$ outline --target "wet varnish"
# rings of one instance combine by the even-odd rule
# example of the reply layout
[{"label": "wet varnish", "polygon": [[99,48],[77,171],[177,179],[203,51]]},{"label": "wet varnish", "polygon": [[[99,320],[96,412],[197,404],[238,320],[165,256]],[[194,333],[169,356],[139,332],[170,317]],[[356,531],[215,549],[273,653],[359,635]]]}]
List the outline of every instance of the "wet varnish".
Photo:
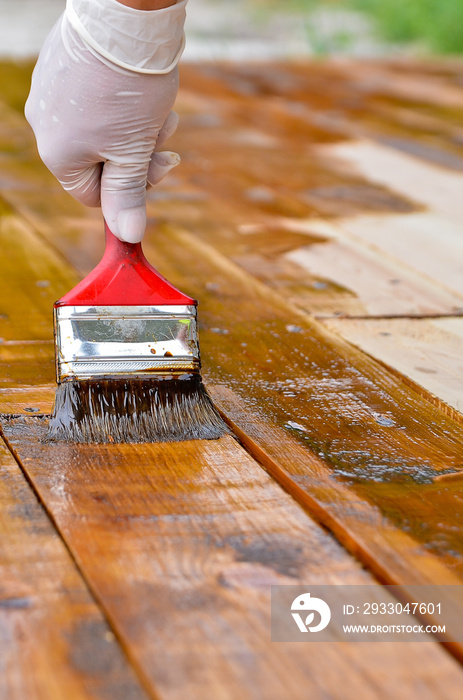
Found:
[{"label": "wet varnish", "polygon": [[[0,688],[8,697],[131,698],[302,698],[439,698],[461,696],[463,650],[454,639],[444,648],[438,644],[346,646],[297,645],[291,649],[269,642],[269,591],[272,583],[462,584],[463,564],[461,497],[463,426],[458,406],[447,407],[439,384],[419,383],[419,369],[407,373],[392,353],[385,357],[367,339],[378,327],[386,334],[432,315],[448,324],[461,322],[462,296],[457,267],[459,244],[452,231],[462,224],[458,198],[450,190],[443,205],[429,180],[460,183],[463,152],[458,144],[463,104],[459,64],[346,63],[184,66],[178,105],[182,125],[169,147],[180,152],[183,164],[173,176],[149,193],[147,255],[163,274],[200,300],[203,377],[233,432],[220,440],[138,445],[49,444],[44,440],[55,393],[51,304],[99,261],[103,246],[100,213],[83,208],[66,195],[38,160],[33,137],[21,114],[32,66],[1,64],[0,75],[10,77],[0,99],[0,280],[0,409],[4,434],[1,489],[7,558],[14,563],[1,569],[2,601],[0,610],[12,640]],[[442,250],[433,249],[432,221],[445,233],[452,274],[443,275]],[[36,677],[27,687],[17,680],[24,659],[33,659],[26,669]],[[400,183],[384,166],[400,162]],[[361,326],[362,342],[352,335],[352,319]]]}]

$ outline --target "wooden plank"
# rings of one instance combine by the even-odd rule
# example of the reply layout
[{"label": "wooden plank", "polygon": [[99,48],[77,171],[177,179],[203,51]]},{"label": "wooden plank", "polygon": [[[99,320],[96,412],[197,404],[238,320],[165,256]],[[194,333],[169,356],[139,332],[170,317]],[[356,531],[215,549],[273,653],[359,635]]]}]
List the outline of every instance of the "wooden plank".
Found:
[{"label": "wooden plank", "polygon": [[[375,505],[387,520],[408,532],[419,551],[431,550],[457,572],[461,569],[457,491],[433,493],[436,476],[457,472],[461,467],[461,429],[436,410],[420,402],[419,397],[378,366],[310,321],[291,305],[241,271],[210,247],[200,242],[179,227],[155,226],[151,221],[148,238],[150,257],[170,279],[201,299],[202,342],[205,371],[214,382],[232,385],[248,412],[259,410],[267,424],[282,427],[290,434],[295,434],[306,452],[320,453],[335,479],[343,482],[362,502]],[[88,268],[98,260],[101,237],[92,246],[85,230],[86,220],[82,215],[79,226],[69,229],[47,223],[47,211],[39,209],[37,214],[50,241],[72,260],[82,260],[79,241],[86,247]],[[204,234],[222,250],[231,250],[234,243],[232,231],[222,229],[218,204]],[[353,546],[359,551],[369,549],[370,543],[359,519]],[[377,548],[373,563],[382,572],[383,550]],[[183,217],[188,217],[195,206],[177,207]],[[403,572],[390,570],[390,577],[402,580]],[[63,212],[67,198],[63,194],[60,206]],[[197,220],[190,228],[196,233],[199,225]],[[306,487],[310,490],[310,473],[308,469]],[[335,509],[327,500],[323,507]],[[443,534],[441,526],[443,512],[445,526]],[[190,168],[194,168],[196,161],[192,156]]]},{"label": "wooden plank", "polygon": [[[367,212],[386,213],[413,211],[415,206],[404,198],[347,170],[338,173],[331,166],[330,157],[319,157],[313,148],[309,153],[295,145],[297,139],[317,144],[333,140],[295,114],[292,107],[267,96],[263,107],[261,94],[241,94],[239,85],[226,68],[222,68],[224,81],[220,89],[220,70],[187,67],[177,107],[182,116],[180,128],[171,145],[182,153],[183,164],[174,177],[149,194],[149,215],[186,225],[267,284],[316,314],[342,313],[352,315],[370,313],[370,300],[361,284],[353,285],[342,265],[332,267],[330,277],[321,259],[311,270],[311,275],[292,262],[300,247],[311,244],[310,226],[300,226],[301,219],[314,213],[337,217]],[[9,159],[5,195],[43,235],[55,237],[57,232],[65,228],[69,231],[60,248],[83,273],[89,270],[90,251],[101,227],[99,214],[80,208],[69,196],[63,197],[57,185],[39,165],[28,133],[28,147],[21,152],[18,145]],[[401,275],[402,296],[387,294],[391,270],[378,254],[375,265],[384,283],[382,310],[390,299],[388,314],[415,313],[418,307],[426,313],[454,313],[460,300],[410,273]],[[10,110],[3,130],[5,140],[21,131],[17,114]],[[317,252],[327,260],[343,260],[343,252],[327,244]],[[374,254],[359,242],[357,264],[364,270]],[[264,81],[269,90],[269,77],[263,68],[260,72],[245,73],[250,85]],[[252,114],[252,123],[243,123],[242,112]],[[283,79],[277,83],[274,91],[285,90]],[[78,237],[80,257],[75,256]],[[220,160],[215,156],[218,152],[225,154]],[[297,100],[303,98],[295,87]],[[296,82],[302,77],[295,71]],[[377,313],[375,302],[371,313]]]},{"label": "wooden plank", "polygon": [[406,265],[414,271],[423,275],[431,282],[437,283],[442,289],[458,298],[463,298],[463,267],[460,257],[463,253],[463,245],[461,239],[461,225],[445,219],[432,213],[423,213],[405,216],[377,217],[364,216],[338,221],[339,225],[345,233],[365,242],[373,247],[377,252],[381,251],[392,260],[396,260],[399,265]]},{"label": "wooden plank", "polygon": [[[45,386],[55,382],[54,369],[54,344],[51,337],[48,341],[0,341],[0,361],[1,365],[0,388],[0,395],[4,395],[10,390],[16,388],[26,389],[31,386]],[[49,323],[49,312],[43,322]],[[14,317],[14,308],[11,308],[11,317]]]},{"label": "wooden plank", "polygon": [[[41,440],[45,427],[35,418],[19,418],[5,427],[9,443],[24,465],[119,636],[157,696],[163,699],[191,698],[233,700],[237,698],[355,698],[359,697],[388,698],[392,695],[405,700],[418,691],[423,698],[440,698],[443,679],[449,698],[458,697],[463,683],[463,670],[436,644],[389,644],[351,645],[277,644],[270,642],[270,585],[309,582],[375,584],[371,577],[293,501],[230,436],[217,441],[169,444],[104,446],[47,445]],[[383,674],[385,665],[394,672]]]},{"label": "wooden plank", "polygon": [[388,64],[376,61],[362,62],[361,70],[357,73],[356,68],[358,63],[348,58],[337,64],[356,90],[364,89],[372,92],[388,94],[408,102],[413,100],[420,103],[437,104],[444,107],[463,110],[463,96],[460,84],[453,85],[438,73],[445,70],[445,63],[436,60],[434,64],[434,70],[423,70],[419,62],[400,62]]},{"label": "wooden plank", "polygon": [[55,383],[46,385],[37,385],[33,384],[30,386],[17,386],[0,389],[0,415],[15,415],[22,414],[49,415],[52,410],[56,386]]},{"label": "wooden plank", "polygon": [[[260,125],[267,125],[269,112],[273,117],[278,109],[280,117],[269,131],[278,134],[285,133],[285,141],[301,151],[301,144],[312,143],[312,134],[316,134],[317,141],[334,141],[347,138],[370,138],[400,151],[413,153],[423,160],[461,171],[463,167],[463,148],[461,144],[462,92],[454,73],[452,86],[447,79],[442,80],[442,63],[436,62],[433,73],[422,73],[419,64],[406,64],[400,69],[389,70],[384,63],[347,62],[337,60],[314,64],[304,62],[288,64],[221,66],[202,68],[203,79],[198,81],[195,92],[196,102],[214,92],[223,101],[224,95],[247,108],[241,109],[241,119]],[[410,84],[410,91],[401,93],[396,90],[403,79]],[[432,91],[429,87],[429,81],[435,84]],[[203,80],[206,72],[209,81]],[[190,70],[187,80],[192,78]]]},{"label": "wooden plank", "polygon": [[[229,384],[239,396],[245,411],[252,412],[257,405],[264,421],[296,435],[305,449],[319,453],[335,478],[341,481],[363,502],[372,504],[398,528],[406,530],[420,551],[430,550],[456,572],[461,570],[459,509],[456,488],[445,492],[434,479],[441,474],[453,473],[461,468],[461,428],[432,407],[422,403],[417,395],[388,373],[347,345],[334,338],[207,246],[201,244],[184,231],[161,225],[151,232],[153,243],[148,239],[147,249],[150,259],[175,283],[201,299],[201,339],[206,374],[211,382]],[[359,517],[352,547],[354,551],[370,549],[370,542]],[[383,575],[382,559],[390,549],[384,537],[384,551],[375,545],[375,559],[368,563]],[[405,582],[407,578],[401,565],[389,571],[390,581]],[[332,513],[337,512],[330,495],[321,504]],[[411,558],[403,556],[403,566],[414,581],[414,568],[406,563]],[[60,245],[65,235],[64,230],[55,244]],[[188,266],[179,261],[180,252]],[[340,509],[338,518],[346,517]],[[246,432],[246,423],[239,426]],[[306,489],[311,490],[309,477]],[[443,512],[445,525],[442,533]]]},{"label": "wooden plank", "polygon": [[[332,99],[331,109],[325,111],[312,109],[311,121],[351,138],[369,138],[399,151],[412,154],[424,161],[456,170],[463,171],[463,149],[461,143],[462,103],[462,91],[457,79],[458,71],[451,73],[444,62],[438,61],[425,67],[420,62],[400,61],[389,63],[372,61],[359,63],[348,60],[335,62],[336,73],[326,90]],[[308,106],[314,102],[310,95],[304,100]],[[350,92],[349,96],[342,94],[347,88]]]},{"label": "wooden plank", "polygon": [[[227,384],[238,394],[247,412],[258,411],[263,420],[295,434],[306,448],[320,454],[338,480],[343,481],[360,497],[379,507],[383,515],[439,556],[456,571],[461,571],[460,509],[456,491],[440,491],[433,479],[440,474],[459,471],[462,464],[461,427],[448,419],[376,364],[339,340],[328,335],[318,326],[202,244],[184,232],[167,227],[156,232],[156,244],[151,249],[151,258],[163,259],[161,268],[174,282],[187,284],[187,290],[201,299],[202,345],[207,376],[215,383]],[[178,250],[190,263],[179,271]],[[364,536],[359,522],[358,537]]]},{"label": "wooden plank", "polygon": [[[214,206],[206,202],[195,206],[196,215],[200,214],[200,220],[188,224],[196,234],[207,240],[214,240],[214,244],[246,270],[306,310],[317,315],[331,315],[337,313],[356,315],[385,313],[389,315],[422,313],[427,314],[458,313],[462,300],[454,292],[443,289],[399,263],[384,260],[380,252],[373,251],[360,240],[351,240],[343,230],[319,219],[304,221],[278,217],[259,224],[238,224],[238,231],[243,235],[237,236],[230,225],[229,206],[219,200]],[[37,205],[36,196],[21,191],[9,190],[7,196],[48,240],[57,240],[56,232],[66,230],[66,235],[59,243],[61,250],[83,274],[90,269],[96,239],[102,247],[100,216],[86,214],[80,218],[63,215],[65,194],[57,206],[58,196],[56,192],[47,211],[43,211],[43,204]],[[191,204],[179,206],[175,196],[169,203],[155,201],[153,210],[164,211],[164,216],[169,216],[172,205],[172,221],[191,218]],[[395,219],[373,218],[374,226],[395,225]],[[370,285],[370,274],[375,277],[375,285]],[[189,193],[195,202],[194,190]]]},{"label": "wooden plank", "polygon": [[[311,230],[311,219],[301,222],[301,215],[289,215],[279,203],[281,193],[288,192],[303,199],[313,211],[344,220],[369,214],[375,228],[386,227],[385,246],[390,245],[390,230],[398,223],[413,221],[413,210],[434,203],[439,214],[460,206],[458,197],[463,177],[374,144],[370,147],[382,155],[370,158],[370,169],[338,168],[337,177],[333,166],[348,148],[356,157],[358,146],[365,147],[365,142],[313,145],[296,152],[288,147],[287,135],[274,147],[247,146],[237,153],[229,147],[231,137],[240,135],[240,125],[230,107],[218,96],[212,103],[203,81],[198,81],[203,100],[196,104],[182,103],[190,108],[182,121],[174,144],[184,156],[180,175],[182,188],[191,183],[202,184],[202,190],[197,186],[194,204],[178,206],[174,190],[166,202],[154,192],[150,210],[153,216],[162,212],[170,221],[181,223],[270,286],[315,313],[385,313],[392,315],[399,313],[454,313],[461,308],[462,297],[451,289],[441,287],[409,267],[408,273],[398,259],[384,260],[384,247],[379,245],[373,251],[368,238],[342,236],[343,230],[338,228],[337,238],[341,238],[342,250],[317,239],[317,230]],[[345,253],[352,255],[355,246],[356,267],[363,270],[372,265],[383,282],[382,304],[370,299],[358,275],[349,274],[348,264],[343,265]],[[301,247],[307,245],[318,252],[315,265],[310,266],[310,278],[294,265]],[[246,76],[252,85],[264,81],[269,92],[268,77],[255,72]],[[200,117],[211,111],[218,106],[219,123],[215,125]],[[432,237],[436,224],[445,231],[451,224],[433,220],[427,226]],[[260,120],[261,133],[269,135],[276,133],[270,123]],[[400,279],[400,289],[388,294],[389,279]],[[411,242],[416,257],[422,255],[423,234],[419,230],[421,246]],[[284,116],[280,115],[279,125],[291,117],[289,105]],[[456,246],[460,238],[456,229],[449,233]],[[448,271],[450,263],[446,257],[441,267]],[[304,233],[310,238],[305,242],[295,235]],[[393,238],[400,241],[405,237],[401,230]],[[461,281],[461,270],[457,268],[454,277]],[[274,93],[286,90],[279,82]],[[301,142],[301,130],[295,132]],[[361,148],[360,158],[367,160]],[[214,156],[218,151],[223,156],[219,159]],[[279,160],[274,152],[280,150]],[[246,234],[237,237],[236,231]],[[303,99],[296,91],[298,101]],[[419,223],[421,214],[416,214]]]},{"label": "wooden plank", "polygon": [[463,414],[463,319],[455,318],[436,318],[436,319],[350,320],[344,321],[332,319],[326,323],[354,345],[406,377],[416,385],[422,387],[424,395],[431,394],[438,403],[442,402]]},{"label": "wooden plank", "polygon": [[[184,232],[164,226],[152,232],[151,259],[173,281],[201,299],[202,347],[210,380],[231,384],[248,407],[254,402],[262,407],[268,422],[294,432],[293,423],[303,427],[298,436],[308,449],[320,453],[339,480],[351,481],[351,489],[363,500],[371,502],[399,528],[405,527],[421,546],[430,547],[448,565],[459,571],[459,541],[452,528],[459,528],[456,492],[442,493],[433,501],[425,504],[423,497],[437,475],[459,470],[461,462],[459,428],[445,422],[444,417],[419,403],[418,397],[360,355],[327,335],[318,327],[216,253]],[[73,251],[66,238],[66,229],[61,229],[54,243]],[[359,520],[356,536],[363,544],[355,549],[369,549]],[[382,571],[383,552],[378,548],[376,558],[377,571]],[[442,539],[441,520],[444,509],[448,538]],[[390,570],[391,580],[401,581],[404,573]],[[395,491],[402,480],[406,481],[399,500]],[[179,265],[178,250],[189,266]],[[424,519],[427,523],[426,531],[420,526]],[[236,337],[236,343],[230,345],[230,337]]]},{"label": "wooden plank", "polygon": [[[365,245],[363,241],[345,235],[344,226],[321,220],[308,220],[305,224],[306,229],[315,237],[315,241],[284,254],[284,259],[317,277],[321,300],[316,306],[313,293],[307,298],[298,289],[293,293],[285,288],[281,290],[295,305],[319,316],[336,314],[341,315],[446,315],[450,313],[463,313],[463,297],[439,287],[400,261],[392,259]],[[333,285],[343,286],[351,298],[347,302],[339,293],[333,297],[331,310],[323,293],[323,285],[329,288]],[[385,225],[391,228],[390,218],[395,221],[396,217],[383,216],[379,219],[381,228]],[[300,272],[298,281],[302,282],[303,276]],[[316,235],[320,237],[317,243]]]},{"label": "wooden plank", "polygon": [[[62,248],[63,250],[66,245],[67,247],[68,253],[74,247],[75,249],[75,243],[78,239],[78,235],[74,240],[71,240],[69,232],[68,231],[67,237],[65,234],[64,239],[65,237],[64,243],[60,243],[61,246],[62,244]],[[216,324],[213,326],[208,327],[211,329],[209,334],[213,341],[216,340],[215,336],[219,336],[222,335],[221,333],[217,333],[217,330],[227,330],[227,328],[217,328]],[[214,280],[210,280],[209,283],[209,288],[210,289],[206,290],[212,294],[217,293],[217,286],[213,286],[218,284]],[[50,240],[57,240],[58,236],[59,229],[55,229],[55,230],[50,238]],[[229,280],[232,284],[237,281],[233,275],[230,277],[228,277],[228,282]],[[41,213],[42,218],[47,216],[48,214],[46,207]],[[29,205],[29,215],[31,211],[34,212],[34,209],[35,203],[34,206]],[[210,314],[209,317],[212,322],[214,319],[215,314]],[[288,211],[288,209],[280,208],[277,210],[281,213],[283,211]],[[88,259],[88,263],[86,264],[90,264],[91,260],[91,255],[89,253]],[[238,296],[235,297],[232,297],[233,301],[234,304],[235,302],[235,298],[238,303]],[[254,207],[253,211],[253,215],[255,215],[256,210],[257,212],[257,207]],[[249,363],[248,361],[248,366],[247,364],[248,369],[252,366],[253,362]],[[243,389],[247,389],[247,385],[246,387],[244,381],[242,384]],[[227,322],[228,324],[229,318],[230,317],[224,316],[224,318]],[[297,327],[297,323],[293,323],[295,324],[287,324],[295,327],[296,328]],[[84,226],[81,222],[81,231],[83,231],[84,227]],[[258,294],[258,302],[260,303],[261,298]],[[271,324],[270,317],[266,317],[268,318],[268,323]],[[16,195],[18,199],[15,201],[19,201],[20,197],[19,197],[16,192]],[[248,211],[250,211],[245,208],[243,208],[243,212]],[[204,291],[200,283],[199,288]],[[297,320],[298,322],[299,318],[296,314],[296,322]],[[198,253],[198,250],[193,250],[193,254],[194,252]],[[255,317],[251,316],[251,323],[254,318]],[[212,236],[214,231],[212,226],[212,232],[211,230]],[[194,284],[198,287],[198,281]],[[199,250],[199,254],[201,254],[201,247]],[[79,250],[79,254],[82,256],[81,252]],[[257,173],[259,177],[260,177],[260,173]],[[192,250],[190,245],[190,247],[190,253]],[[54,219],[53,222],[56,222],[56,219]],[[279,161],[273,161],[276,163]],[[263,327],[265,326],[261,326],[261,330]],[[327,367],[329,363],[327,361]],[[193,168],[193,165],[194,161],[193,161],[192,166]],[[293,207],[292,203],[290,206]],[[211,276],[214,277],[213,273]],[[332,354],[330,357],[333,358]],[[74,250],[74,256],[75,254],[76,250],[75,252]],[[222,349],[220,348],[220,349],[222,353]],[[285,207],[287,206],[285,203]],[[172,261],[170,264],[172,265]],[[212,268],[213,270],[214,272],[214,268]],[[260,321],[263,319],[259,319]],[[245,342],[247,341],[243,341],[241,342]],[[211,346],[212,348],[212,344],[211,342]],[[83,240],[82,237],[81,240]],[[177,241],[178,243],[178,238]],[[294,316],[293,319],[294,321]],[[293,332],[295,331],[290,331]]]},{"label": "wooden plank", "polygon": [[55,380],[53,333],[53,302],[77,283],[79,277],[57,252],[45,243],[23,218],[17,215],[4,200],[0,198],[0,243],[2,250],[0,261],[0,360],[1,366],[0,389],[0,413],[49,412],[53,399]]},{"label": "wooden plank", "polygon": [[[242,443],[248,450],[286,490],[336,536],[339,541],[375,572],[380,581],[390,584],[404,584],[404,590],[417,585],[435,585],[437,581],[448,586],[446,605],[449,610],[461,611],[460,600],[452,593],[459,590],[461,579],[434,556],[417,547],[408,529],[398,529],[393,522],[386,520],[380,508],[375,508],[347,487],[333,481],[332,475],[322,460],[304,450],[295,438],[276,426],[268,423],[255,411],[245,410],[242,399],[227,387],[210,385],[209,390],[214,400],[226,417],[229,424]],[[457,486],[461,483],[461,472],[437,477],[436,481],[442,481],[444,489],[449,481],[455,481]],[[461,660],[461,644],[450,643],[446,646]]]},{"label": "wooden plank", "polygon": [[[244,406],[256,406],[269,423],[287,427],[291,421],[300,424],[299,438],[303,444],[322,454],[340,478],[359,480],[368,491],[384,494],[400,474],[416,486],[407,491],[411,500],[403,510],[414,510],[413,500],[419,511],[418,483],[430,480],[441,471],[461,469],[462,456],[459,439],[461,428],[430,407],[376,364],[325,332],[320,327],[220,256],[212,249],[191,238],[186,232],[167,227],[156,231],[155,244],[148,243],[152,259],[162,260],[162,270],[178,284],[183,279],[189,291],[201,299],[202,343],[210,376],[214,376],[214,383],[227,383],[240,395]],[[178,250],[189,264],[179,271]],[[383,482],[381,489],[374,485],[376,478]]]},{"label": "wooden plank", "polygon": [[319,146],[317,150],[333,159],[333,165],[337,159],[340,167],[351,167],[374,183],[382,184],[398,194],[417,202],[436,214],[457,224],[463,220],[463,206],[459,193],[463,180],[463,175],[438,166],[426,163],[417,158],[367,140],[357,140],[340,144]]},{"label": "wooden plank", "polygon": [[103,700],[108,697],[141,700],[147,697],[120,648],[113,633],[89,592],[65,546],[54,529],[4,443],[0,440],[0,625],[1,633],[0,656],[0,698],[7,700],[62,700]]},{"label": "wooden plank", "polygon": [[49,341],[53,336],[53,321],[52,310],[54,301],[78,281],[78,277],[70,268],[65,266],[63,259],[40,239],[23,220],[15,214],[8,205],[0,200],[0,244],[2,248],[2,255],[0,259],[0,336],[3,341],[28,341],[32,340]]},{"label": "wooden plank", "polygon": [[461,238],[461,227],[463,220],[463,207],[460,193],[463,182],[463,176],[422,162],[410,156],[397,153],[390,149],[370,142],[357,142],[323,148],[324,153],[343,163],[342,167],[352,167],[372,181],[385,185],[425,205],[428,211],[420,213],[382,217],[368,215],[339,220],[339,224],[343,230],[358,240],[362,240],[433,279],[445,288],[463,295],[463,268],[461,264],[463,245]]},{"label": "wooden plank", "polygon": [[323,460],[305,449],[295,437],[280,427],[271,424],[263,417],[246,409],[240,397],[228,387],[221,385],[209,385],[209,391],[239,438],[249,451],[283,486],[297,501],[301,503],[351,551],[373,570],[381,581],[388,584],[429,585],[437,581],[449,586],[461,584],[459,577],[433,555],[416,547],[416,543],[410,533],[385,518],[380,508],[362,499],[346,484],[337,482]]},{"label": "wooden plank", "polygon": [[[318,314],[346,313],[351,315],[369,313],[406,314],[422,313],[455,313],[462,301],[459,295],[446,290],[401,265],[395,275],[392,269],[398,263],[383,260],[382,250],[373,251],[367,242],[344,236],[339,228],[336,237],[341,239],[341,250],[332,244],[332,235],[321,240],[311,228],[312,218],[301,220],[301,216],[288,216],[278,204],[279,193],[290,190],[304,200],[312,210],[333,218],[359,216],[366,212],[378,218],[413,212],[423,206],[421,202],[414,206],[407,192],[394,191],[390,181],[385,183],[350,168],[337,169],[337,178],[331,161],[345,144],[310,145],[295,152],[280,137],[280,160],[268,144],[265,148],[244,147],[238,166],[234,148],[230,154],[230,138],[239,134],[239,125],[229,106],[226,112],[219,96],[212,105],[204,82],[200,81],[198,89],[203,100],[190,106],[175,138],[178,150],[186,154],[181,170],[182,185],[201,182],[203,189],[197,187],[194,205],[179,207],[173,190],[167,203],[154,192],[150,210],[153,216],[161,211],[171,222],[183,224],[259,279],[304,308]],[[384,285],[381,301],[367,293],[361,279],[350,272],[348,263],[344,264],[344,254],[355,256],[356,268],[366,269],[371,265]],[[301,246],[309,246],[309,257],[314,250],[315,263],[309,267],[310,278],[296,264]],[[269,95],[285,91],[283,83],[277,83],[272,94],[266,74],[259,76],[252,70],[248,81],[256,86],[264,81]],[[199,110],[212,110],[216,104],[219,108],[219,123],[211,128],[210,120],[202,119]],[[402,294],[390,294],[390,279],[400,279]],[[275,132],[261,120],[260,130],[269,135]],[[300,106],[303,98],[295,88],[296,105]],[[242,201],[254,192],[254,202]],[[288,104],[285,116],[289,121],[291,110]],[[295,69],[295,81],[302,76]],[[218,151],[223,155],[219,160],[215,155]],[[242,181],[242,193],[236,190]],[[298,129],[299,145],[303,138]],[[198,175],[198,161],[202,164]]]}]

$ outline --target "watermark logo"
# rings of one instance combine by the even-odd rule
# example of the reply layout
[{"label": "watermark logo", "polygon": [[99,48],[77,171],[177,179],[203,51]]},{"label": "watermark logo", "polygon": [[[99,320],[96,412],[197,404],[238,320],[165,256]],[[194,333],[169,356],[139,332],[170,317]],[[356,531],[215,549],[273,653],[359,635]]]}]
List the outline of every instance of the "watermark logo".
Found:
[{"label": "watermark logo", "polygon": [[273,642],[319,643],[326,642],[399,642],[410,641],[417,642],[436,641],[463,641],[463,585],[449,585],[383,586],[372,583],[359,585],[339,584],[278,585],[272,586],[271,603],[271,637]]},{"label": "watermark logo", "polygon": [[[311,632],[319,632],[327,627],[331,619],[331,612],[330,608],[326,602],[320,598],[312,597],[310,593],[305,593],[296,597],[293,601],[291,607],[291,611],[300,611],[291,613],[300,631],[304,633]],[[319,613],[320,621],[314,627],[312,624],[315,619],[315,613]],[[304,619],[300,612],[308,613]]]}]

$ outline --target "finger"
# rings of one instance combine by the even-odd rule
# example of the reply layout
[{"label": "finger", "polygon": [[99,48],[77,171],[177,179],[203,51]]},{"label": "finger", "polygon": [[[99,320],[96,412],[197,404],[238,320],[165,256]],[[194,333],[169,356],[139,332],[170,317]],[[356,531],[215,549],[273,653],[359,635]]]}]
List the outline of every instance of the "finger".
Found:
[{"label": "finger", "polygon": [[99,162],[93,162],[89,159],[80,157],[65,145],[63,146],[59,140],[52,141],[52,139],[39,136],[37,140],[39,155],[46,166],[58,180],[65,190],[70,193],[73,197],[85,205],[95,207],[100,206],[100,183],[103,163]]},{"label": "finger", "polygon": [[178,154],[170,151],[164,151],[162,152],[155,152],[151,159],[148,171],[147,180],[148,186],[154,186],[159,182],[175,167],[180,163],[180,158]]},{"label": "finger", "polygon": [[95,207],[100,206],[101,200],[100,193],[101,183],[102,163],[98,163],[83,169],[70,170],[66,174],[60,173],[61,177],[57,176],[64,189],[76,199],[86,206]]},{"label": "finger", "polygon": [[104,217],[111,231],[121,240],[131,243],[136,243],[142,240],[146,226],[146,190],[147,172],[149,163],[129,164],[116,163],[109,161],[104,164],[101,180],[101,204]]}]

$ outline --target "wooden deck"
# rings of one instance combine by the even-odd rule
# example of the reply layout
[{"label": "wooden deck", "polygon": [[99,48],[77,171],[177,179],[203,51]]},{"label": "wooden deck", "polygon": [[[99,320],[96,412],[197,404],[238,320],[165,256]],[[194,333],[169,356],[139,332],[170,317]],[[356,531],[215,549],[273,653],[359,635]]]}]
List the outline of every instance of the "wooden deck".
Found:
[{"label": "wooden deck", "polygon": [[211,394],[232,428],[232,434],[216,442],[104,446],[46,445],[41,441],[55,391],[51,305],[97,263],[103,247],[101,214],[74,203],[39,162],[33,137],[21,113],[32,66],[0,63],[0,409],[3,441],[0,446],[0,698],[7,700],[202,700],[451,699],[463,697],[463,646],[457,637],[424,644],[283,644],[270,641],[270,585],[275,584],[444,584],[462,586],[463,575],[463,63],[357,63],[347,60],[313,64],[183,65],[178,103],[182,123],[170,146],[182,155],[182,165],[149,195],[149,228],[145,248],[150,261],[173,282],[200,301],[203,374]]}]

